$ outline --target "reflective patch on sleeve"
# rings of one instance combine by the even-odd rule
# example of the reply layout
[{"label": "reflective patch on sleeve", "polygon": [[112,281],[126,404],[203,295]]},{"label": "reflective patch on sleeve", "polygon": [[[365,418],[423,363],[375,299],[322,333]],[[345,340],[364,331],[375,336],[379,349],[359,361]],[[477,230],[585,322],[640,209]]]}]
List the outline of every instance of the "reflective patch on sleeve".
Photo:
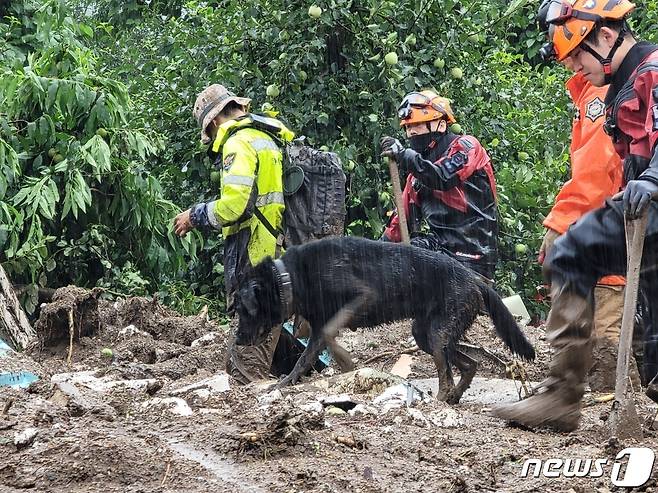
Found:
[{"label": "reflective patch on sleeve", "polygon": [[460,138],[462,139],[459,139],[459,144],[468,151],[469,151],[475,147],[473,143],[472,143],[468,140],[464,138]]},{"label": "reflective patch on sleeve", "polygon": [[586,108],[586,114],[585,116],[593,122],[605,115],[605,105],[604,101],[597,97],[591,101],[587,103]]},{"label": "reflective patch on sleeve", "polygon": [[228,175],[223,178],[223,185],[235,185],[252,186],[254,182],[254,177],[248,176],[232,175]]},{"label": "reflective patch on sleeve", "polygon": [[277,150],[279,149],[275,143],[271,139],[267,138],[259,138],[251,141],[250,144],[255,151],[257,152],[268,149],[269,150]]},{"label": "reflective patch on sleeve", "polygon": [[207,204],[206,203],[206,208],[208,221],[211,227],[215,229],[221,229],[222,225],[221,221],[215,213],[217,201],[213,201]]},{"label": "reflective patch on sleeve", "polygon": [[226,155],[223,160],[223,166],[224,170],[228,170],[233,162],[234,162],[236,155],[235,153],[231,153],[227,155]]}]

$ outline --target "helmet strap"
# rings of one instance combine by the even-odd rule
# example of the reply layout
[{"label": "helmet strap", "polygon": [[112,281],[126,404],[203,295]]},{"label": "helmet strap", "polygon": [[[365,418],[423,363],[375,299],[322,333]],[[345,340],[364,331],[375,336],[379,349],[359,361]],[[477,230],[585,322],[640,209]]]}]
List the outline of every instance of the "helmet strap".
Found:
[{"label": "helmet strap", "polygon": [[604,73],[604,80],[605,84],[610,84],[612,81],[612,60],[617,50],[623,42],[626,32],[626,26],[622,26],[618,36],[607,57],[603,57],[590,46],[584,43],[583,42],[581,48],[589,53],[598,60],[603,67]]}]

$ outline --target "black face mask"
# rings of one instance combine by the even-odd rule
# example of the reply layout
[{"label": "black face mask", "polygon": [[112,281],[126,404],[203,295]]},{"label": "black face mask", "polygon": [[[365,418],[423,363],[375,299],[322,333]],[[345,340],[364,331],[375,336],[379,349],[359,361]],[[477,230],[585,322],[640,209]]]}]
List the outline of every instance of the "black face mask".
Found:
[{"label": "black face mask", "polygon": [[[409,137],[410,147],[417,152],[425,156],[430,150],[438,155],[442,155],[452,141],[454,136],[449,130],[445,132],[431,132],[424,134]],[[434,141],[435,145],[430,148],[430,147]]]}]

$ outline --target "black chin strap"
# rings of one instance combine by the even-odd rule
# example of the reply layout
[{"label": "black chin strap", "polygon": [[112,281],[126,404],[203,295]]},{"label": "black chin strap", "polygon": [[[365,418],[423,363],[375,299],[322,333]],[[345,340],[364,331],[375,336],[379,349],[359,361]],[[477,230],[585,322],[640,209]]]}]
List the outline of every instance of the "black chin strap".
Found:
[{"label": "black chin strap", "polygon": [[605,77],[604,81],[606,85],[612,83],[612,60],[617,50],[623,42],[626,32],[626,26],[624,25],[621,29],[617,38],[607,57],[603,57],[587,44],[582,43],[581,48],[589,53],[599,61],[603,67]]}]

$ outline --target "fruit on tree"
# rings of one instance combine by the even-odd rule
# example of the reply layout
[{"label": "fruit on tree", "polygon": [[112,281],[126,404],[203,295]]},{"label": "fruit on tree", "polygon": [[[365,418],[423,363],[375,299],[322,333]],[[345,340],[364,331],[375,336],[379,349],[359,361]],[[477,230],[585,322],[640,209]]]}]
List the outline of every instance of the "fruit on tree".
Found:
[{"label": "fruit on tree", "polygon": [[266,94],[268,97],[272,97],[274,98],[279,96],[280,92],[279,86],[275,84],[271,84],[267,86],[266,90]]},{"label": "fruit on tree", "polygon": [[453,67],[450,71],[450,75],[455,79],[462,79],[463,77],[463,72],[461,68],[459,67]]},{"label": "fruit on tree", "polygon": [[396,65],[398,62],[398,57],[397,53],[393,52],[390,52],[385,55],[384,59],[387,65],[392,66],[392,65]]}]

